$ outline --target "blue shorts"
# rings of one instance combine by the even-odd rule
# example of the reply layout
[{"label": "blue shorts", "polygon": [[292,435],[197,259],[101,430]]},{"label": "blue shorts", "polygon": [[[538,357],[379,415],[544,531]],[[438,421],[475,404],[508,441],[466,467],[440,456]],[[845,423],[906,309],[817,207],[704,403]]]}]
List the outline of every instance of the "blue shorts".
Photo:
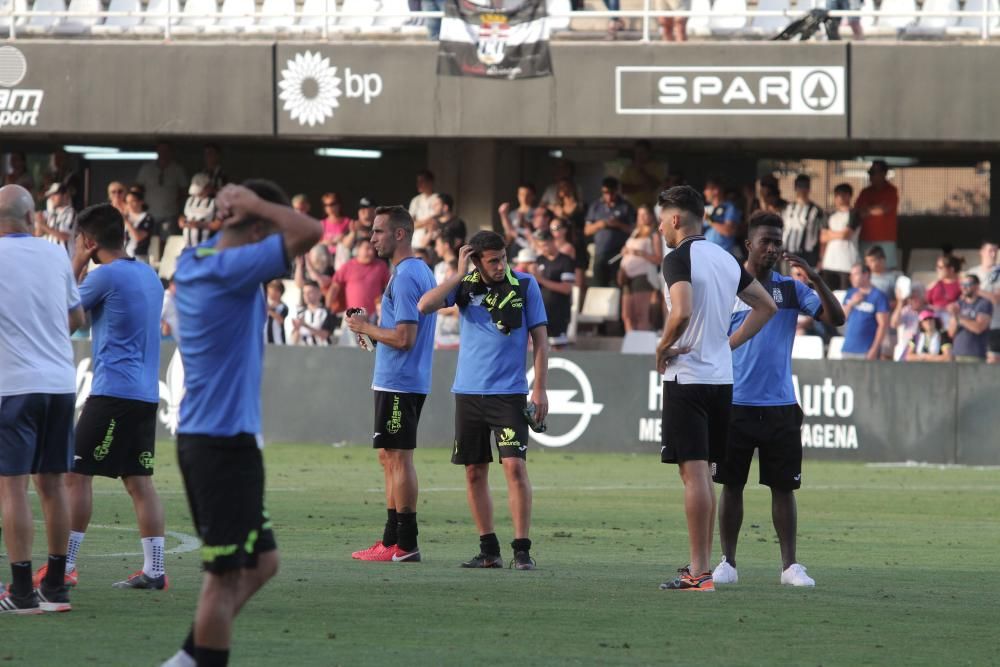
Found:
[{"label": "blue shorts", "polygon": [[62,394],[26,394],[0,397],[0,476],[11,476],[44,473],[66,473],[72,469],[74,449],[73,435],[74,431],[75,393]]}]

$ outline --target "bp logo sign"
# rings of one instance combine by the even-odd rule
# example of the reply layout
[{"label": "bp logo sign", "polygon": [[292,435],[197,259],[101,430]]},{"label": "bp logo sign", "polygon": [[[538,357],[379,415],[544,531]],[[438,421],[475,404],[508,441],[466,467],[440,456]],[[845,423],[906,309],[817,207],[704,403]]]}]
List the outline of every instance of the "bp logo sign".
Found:
[{"label": "bp logo sign", "polygon": [[282,109],[289,114],[290,119],[302,126],[322,126],[328,119],[332,118],[345,100],[360,99],[366,106],[381,94],[383,86],[382,77],[376,73],[355,73],[348,67],[341,70],[319,52],[305,51],[295,55],[287,60],[280,74],[278,97],[282,104]]},{"label": "bp logo sign", "polygon": [[[549,359],[549,377],[559,377],[552,371],[560,371],[570,376],[572,385],[578,387],[571,389],[548,389],[549,416],[564,415],[575,418],[575,422],[569,430],[551,427],[544,433],[530,432],[531,438],[543,446],[554,447],[562,447],[572,444],[586,431],[592,418],[603,411],[604,405],[594,401],[593,389],[585,372],[577,365],[568,359],[559,357]],[[534,383],[534,368],[527,375],[529,386]]]}]

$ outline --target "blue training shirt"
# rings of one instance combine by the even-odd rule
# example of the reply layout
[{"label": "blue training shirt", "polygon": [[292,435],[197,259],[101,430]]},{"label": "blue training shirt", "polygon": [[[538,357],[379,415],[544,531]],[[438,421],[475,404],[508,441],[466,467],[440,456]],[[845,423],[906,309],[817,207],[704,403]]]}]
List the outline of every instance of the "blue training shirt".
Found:
[{"label": "blue training shirt", "polygon": [[90,312],[92,323],[92,345],[94,364],[94,372],[91,394],[154,403],[159,401],[160,329],[164,289],[155,271],[148,265],[130,258],[122,258],[99,267],[87,275],[79,289],[83,308]]},{"label": "blue training shirt", "polygon": [[[869,292],[859,304],[853,308],[847,319],[842,352],[854,354],[866,354],[872,346],[878,329],[877,314],[890,312],[889,301],[883,292],[873,286]],[[853,287],[846,292],[843,303],[847,304],[858,290]]]},{"label": "blue training shirt", "polygon": [[216,251],[218,236],[197,247],[185,250],[179,258],[174,278],[177,288],[177,305],[181,336],[180,349],[184,367],[186,392],[181,404],[178,433],[222,437],[246,434],[258,435],[261,431],[261,399],[260,394],[265,338],[264,329],[267,317],[263,283],[285,274],[289,267],[282,235],[274,234],[260,242]]},{"label": "blue training shirt", "polygon": [[428,394],[431,387],[431,373],[436,321],[436,314],[422,315],[416,307],[421,297],[437,285],[433,273],[424,261],[414,256],[403,260],[395,267],[382,299],[379,327],[394,330],[397,324],[410,323],[417,325],[417,335],[413,347],[408,350],[400,350],[384,344],[377,344],[373,382],[373,389],[409,393]]},{"label": "blue training shirt", "polygon": [[[506,335],[497,329],[489,312],[481,305],[482,295],[474,297],[467,307],[460,308],[460,334],[459,355],[455,379],[452,389],[452,393],[489,395],[512,394],[527,394],[529,390],[525,368],[529,330],[548,324],[540,289],[533,275],[512,271],[519,284],[524,299],[523,318],[524,325]],[[446,305],[453,306],[461,285],[446,297]]]},{"label": "blue training shirt", "polygon": [[[822,310],[820,299],[816,292],[803,283],[773,271],[771,279],[764,285],[777,305],[778,311],[756,335],[732,353],[734,375],[733,404],[745,406],[783,406],[796,404],[792,378],[791,355],[799,312],[817,318]],[[731,321],[730,335],[741,326],[750,311],[750,307],[737,298]]]}]

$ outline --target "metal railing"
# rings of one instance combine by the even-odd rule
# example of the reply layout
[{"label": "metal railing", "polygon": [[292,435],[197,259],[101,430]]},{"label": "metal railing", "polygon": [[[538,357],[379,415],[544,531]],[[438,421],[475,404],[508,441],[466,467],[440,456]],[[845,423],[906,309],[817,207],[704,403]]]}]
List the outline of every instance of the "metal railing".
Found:
[{"label": "metal railing", "polygon": [[[444,16],[442,11],[371,12],[337,11],[336,0],[326,0],[326,11],[283,15],[262,12],[232,13],[219,11],[203,13],[173,11],[172,2],[167,1],[165,12],[138,11],[132,12],[110,11],[83,12],[59,11],[38,11],[18,9],[14,0],[9,0],[10,7],[3,15],[7,20],[7,40],[17,40],[19,30],[34,33],[29,23],[31,19],[42,18],[93,20],[95,25],[109,18],[133,18],[138,22],[132,26],[121,26],[123,34],[128,34],[131,28],[140,27],[143,33],[162,32],[165,40],[171,40],[175,27],[184,26],[184,34],[191,34],[190,28],[210,27],[214,35],[225,34],[226,24],[199,25],[197,21],[214,20],[254,20],[252,34],[274,34],[280,37],[284,28],[293,33],[318,31],[324,41],[334,34],[342,35],[364,31],[361,27],[343,23],[350,20],[371,19],[370,30],[375,33],[381,27],[388,34],[404,26],[407,19],[439,19]],[[651,9],[651,0],[644,0],[644,10],[595,11],[587,10],[548,14],[550,19],[569,21],[573,19],[641,19],[640,42],[650,42],[653,22],[660,18],[701,19],[708,33],[736,37],[755,34],[770,35],[780,32],[780,28],[754,29],[753,18],[786,18],[789,22],[803,17],[809,9],[750,10],[722,13],[707,11],[660,11]],[[1000,11],[989,9],[990,3],[984,1],[982,11],[932,11],[892,12],[852,10],[830,10],[827,15],[833,19],[858,18],[883,19],[910,18],[911,22],[901,27],[893,27],[889,33],[880,30],[879,34],[917,34],[925,36],[977,34],[981,40],[989,40],[1000,21]],[[58,23],[42,26],[40,33],[82,37],[93,24],[88,24],[79,32],[60,32]],[[919,30],[922,19],[957,19],[952,25]],[[742,26],[722,28],[711,26],[714,21],[744,18]],[[378,20],[403,19],[395,24],[376,24]],[[230,26],[233,37],[243,34],[239,26]],[[284,26],[273,23],[283,17],[289,23]],[[573,32],[568,27],[558,32]]]}]

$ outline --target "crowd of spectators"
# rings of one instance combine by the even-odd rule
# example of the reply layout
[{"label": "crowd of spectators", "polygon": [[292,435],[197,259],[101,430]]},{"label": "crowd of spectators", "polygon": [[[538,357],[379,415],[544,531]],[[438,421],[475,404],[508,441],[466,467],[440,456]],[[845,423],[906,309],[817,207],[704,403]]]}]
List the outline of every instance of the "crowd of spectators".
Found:
[{"label": "crowd of spectators", "polygon": [[[900,273],[897,212],[900,196],[885,161],[873,161],[868,172],[871,183],[857,194],[847,182],[834,186],[829,211],[815,202],[810,176],[799,174],[787,201],[774,174],[765,174],[754,184],[733,187],[717,176],[703,183],[705,203],[704,235],[742,261],[745,254],[745,222],[754,211],[765,210],[782,215],[784,248],[816,267],[827,284],[841,295],[848,321],[839,332],[804,316],[799,323],[798,334],[821,336],[827,344],[840,336],[842,357],[906,361],[1000,361],[1000,270],[995,243],[983,243],[978,266],[965,271],[960,256],[943,251],[936,264],[936,278],[926,284]],[[502,203],[492,225],[505,236],[512,266],[535,277],[543,293],[553,344],[568,344],[574,307],[580,308],[590,287],[619,288],[623,331],[654,331],[662,326],[664,311],[660,266],[666,249],[658,232],[656,197],[660,190],[686,181],[654,158],[649,142],[636,142],[629,164],[601,180],[599,193],[588,204],[570,161],[559,160],[553,181],[540,192],[531,182],[520,183],[512,201]],[[320,243],[296,262],[289,275],[268,285],[268,343],[319,346],[337,345],[342,315],[348,308],[362,308],[376,320],[381,296],[392,276],[389,265],[377,257],[370,242],[375,204],[370,196],[349,203],[332,190],[320,196],[324,234]],[[228,181],[218,145],[204,147],[202,168],[189,179],[167,143],[159,143],[154,160],[142,165],[131,183],[111,182],[107,187],[107,200],[124,214],[130,255],[150,262],[152,241],[180,237],[189,248],[210,239],[222,225],[215,215],[214,194]],[[470,232],[452,195],[440,191],[430,170],[417,172],[409,210],[415,221],[413,245],[441,283],[456,271],[458,251]],[[53,152],[39,184],[34,182],[22,153],[10,154],[4,181],[32,189],[39,201],[35,232],[70,251],[77,210],[82,206],[82,179],[63,150]],[[437,345],[442,348],[458,346],[458,317],[447,309],[438,316]],[[176,336],[169,290],[164,312],[164,334]],[[311,215],[312,203],[306,194],[296,194],[291,201],[298,211]],[[806,273],[786,267],[793,277],[808,283]],[[285,291],[293,284],[299,296],[290,302]]]}]

